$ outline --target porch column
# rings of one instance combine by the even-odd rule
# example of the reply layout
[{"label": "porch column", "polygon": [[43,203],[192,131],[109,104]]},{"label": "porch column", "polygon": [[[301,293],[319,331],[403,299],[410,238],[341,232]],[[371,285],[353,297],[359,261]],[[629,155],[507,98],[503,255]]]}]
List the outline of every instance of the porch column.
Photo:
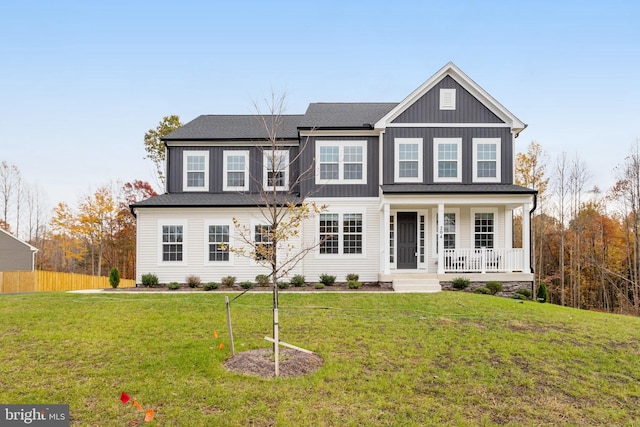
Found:
[{"label": "porch column", "polygon": [[384,274],[390,274],[389,242],[390,228],[389,220],[390,216],[390,205],[386,202],[383,207],[383,212],[382,225],[383,235],[380,240],[381,242],[382,256],[381,265],[383,269]]},{"label": "porch column", "polygon": [[531,272],[531,252],[530,229],[530,216],[531,204],[527,203],[523,205],[522,224],[522,233],[523,261],[523,272]]},{"label": "porch column", "polygon": [[444,274],[444,206],[443,202],[438,204],[437,235],[438,259],[437,274]]},{"label": "porch column", "polygon": [[505,232],[505,249],[513,249],[513,209],[505,208],[505,228],[504,226]]}]

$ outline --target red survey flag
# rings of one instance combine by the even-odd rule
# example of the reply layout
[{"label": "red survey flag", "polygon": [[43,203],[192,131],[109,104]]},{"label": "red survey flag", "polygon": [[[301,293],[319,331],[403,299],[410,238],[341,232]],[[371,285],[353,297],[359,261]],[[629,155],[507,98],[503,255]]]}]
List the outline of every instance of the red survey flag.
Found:
[{"label": "red survey flag", "polygon": [[121,403],[126,403],[130,400],[130,396],[124,392],[122,392],[120,398],[120,400],[123,402]]},{"label": "red survey flag", "polygon": [[142,410],[143,409],[141,405],[138,402],[134,400],[132,403],[138,410]]},{"label": "red survey flag", "polygon": [[148,411],[147,409],[144,420],[145,422],[149,422],[153,420],[154,416],[154,411],[153,409],[149,409]]}]

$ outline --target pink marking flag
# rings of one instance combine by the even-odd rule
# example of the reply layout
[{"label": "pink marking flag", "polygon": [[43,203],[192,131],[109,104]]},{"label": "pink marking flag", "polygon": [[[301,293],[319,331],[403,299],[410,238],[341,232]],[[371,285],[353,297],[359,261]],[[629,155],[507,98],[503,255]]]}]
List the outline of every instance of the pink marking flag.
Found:
[{"label": "pink marking flag", "polygon": [[124,405],[125,404],[130,400],[130,396],[124,392],[122,392],[120,398],[120,399]]}]

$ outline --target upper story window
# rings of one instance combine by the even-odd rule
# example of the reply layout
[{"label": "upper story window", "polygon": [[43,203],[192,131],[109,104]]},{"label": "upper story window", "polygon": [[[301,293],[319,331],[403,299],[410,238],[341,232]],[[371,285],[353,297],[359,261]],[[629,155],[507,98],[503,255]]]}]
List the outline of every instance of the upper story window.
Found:
[{"label": "upper story window", "polygon": [[473,180],[476,182],[500,182],[501,178],[500,159],[500,138],[473,138]]},{"label": "upper story window", "polygon": [[185,151],[183,154],[183,191],[208,191],[209,187],[209,151]]},{"label": "upper story window", "polygon": [[434,138],[434,182],[462,182],[461,157],[461,148],[462,142],[461,138]]},{"label": "upper story window", "polygon": [[273,190],[275,185],[275,190],[288,190],[289,174],[289,151],[285,150],[265,150],[263,153],[263,163],[264,167],[263,174],[263,186],[265,190]]},{"label": "upper story window", "polygon": [[223,191],[248,191],[249,187],[249,151],[242,151],[235,150],[231,151],[224,151],[223,158],[224,163],[223,166]]},{"label": "upper story window", "polygon": [[456,89],[446,89],[442,88],[444,89],[440,89],[440,110],[456,110]]},{"label": "upper story window", "polygon": [[366,157],[367,141],[316,141],[316,184],[366,184]]},{"label": "upper story window", "polygon": [[395,182],[423,182],[423,138],[395,138],[394,143],[394,156],[395,160],[394,169],[394,176]]}]

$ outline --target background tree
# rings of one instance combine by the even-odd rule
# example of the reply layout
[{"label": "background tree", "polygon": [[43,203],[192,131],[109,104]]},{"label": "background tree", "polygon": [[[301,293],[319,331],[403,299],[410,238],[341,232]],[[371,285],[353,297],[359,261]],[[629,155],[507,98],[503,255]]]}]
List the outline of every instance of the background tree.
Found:
[{"label": "background tree", "polygon": [[146,158],[150,159],[155,164],[158,184],[163,190],[165,187],[165,181],[164,170],[166,158],[166,147],[160,139],[182,126],[178,115],[171,115],[169,116],[165,116],[155,129],[149,129],[144,136],[144,143],[147,154]]},{"label": "background tree", "polygon": [[0,218],[7,227],[10,223],[10,213],[11,207],[19,203],[20,172],[16,166],[10,164],[3,160],[0,164],[0,202],[1,216]]}]

